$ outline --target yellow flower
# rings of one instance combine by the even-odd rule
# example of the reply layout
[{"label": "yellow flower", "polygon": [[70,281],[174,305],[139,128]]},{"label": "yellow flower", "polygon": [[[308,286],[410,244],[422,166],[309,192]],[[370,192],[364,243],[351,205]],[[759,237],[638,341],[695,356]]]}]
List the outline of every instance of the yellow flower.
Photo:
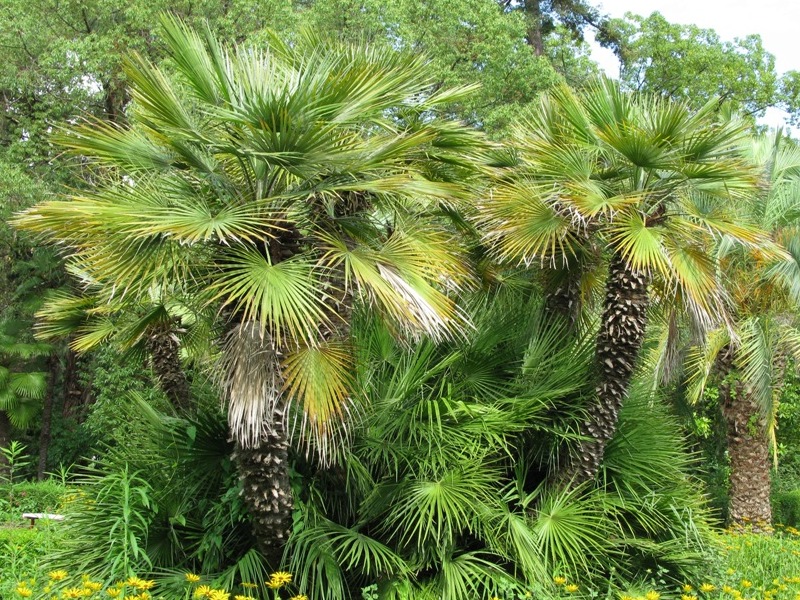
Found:
[{"label": "yellow flower", "polygon": [[685,594],[681,596],[681,600],[698,600],[697,597],[698,596]]},{"label": "yellow flower", "polygon": [[621,595],[620,596],[620,600],[635,600],[635,598],[629,595],[623,594]]},{"label": "yellow flower", "polygon": [[254,600],[256,599],[251,596],[239,595],[235,595],[237,596],[234,596],[234,600]]},{"label": "yellow flower", "polygon": [[230,594],[220,589],[212,590],[208,600],[229,600]]},{"label": "yellow flower", "polygon": [[94,592],[99,591],[102,587],[103,584],[99,582],[90,581],[86,581],[84,584],[85,587],[93,591]]},{"label": "yellow flower", "polygon": [[67,571],[61,570],[57,570],[49,573],[48,575],[51,580],[55,581],[59,581],[65,579],[68,575]]},{"label": "yellow flower", "polygon": [[713,592],[716,588],[713,584],[707,583],[703,583],[699,588],[701,592],[708,593]]},{"label": "yellow flower", "polygon": [[280,587],[287,584],[291,582],[292,578],[291,573],[281,571],[270,574],[270,587]]},{"label": "yellow flower", "polygon": [[32,596],[32,590],[25,585],[24,584],[19,586],[16,589],[17,594],[18,594],[23,597],[28,597]]},{"label": "yellow flower", "polygon": [[553,582],[557,585],[565,585],[566,583],[566,578],[559,576],[553,578]]},{"label": "yellow flower", "polygon": [[292,597],[288,600],[308,600],[308,597],[305,595],[301,594]]},{"label": "yellow flower", "polygon": [[740,585],[744,588],[748,588],[752,587],[752,582],[746,579],[743,579],[740,583]]},{"label": "yellow flower", "polygon": [[725,572],[729,575],[732,575],[736,573],[735,569],[731,568],[730,568]]},{"label": "yellow flower", "polygon": [[565,590],[569,593],[574,593],[578,591],[579,587],[578,585],[574,584],[570,584],[565,586]]},{"label": "yellow flower", "polygon": [[651,590],[646,593],[644,597],[645,597],[645,600],[660,600],[660,593]]},{"label": "yellow flower", "polygon": [[201,578],[200,576],[193,573],[185,573],[184,577],[187,582],[191,583],[195,583],[199,582]]},{"label": "yellow flower", "polygon": [[206,585],[198,587],[195,591],[193,595],[194,598],[209,598],[212,592],[212,588]]},{"label": "yellow flower", "polygon": [[148,590],[152,589],[155,585],[155,581],[153,580],[139,580],[139,584],[137,586],[138,589],[144,590]]},{"label": "yellow flower", "polygon": [[70,588],[62,592],[62,597],[68,599],[81,598],[83,594],[82,588]]},{"label": "yellow flower", "polygon": [[112,598],[116,598],[120,595],[121,591],[119,589],[115,588],[109,588],[106,590],[106,594]]},{"label": "yellow flower", "polygon": [[682,590],[687,593],[693,591],[693,586],[689,584],[685,584],[682,586]]},{"label": "yellow flower", "polygon": [[723,593],[730,594],[734,593],[735,589],[728,585],[723,585],[722,588],[721,587]]}]

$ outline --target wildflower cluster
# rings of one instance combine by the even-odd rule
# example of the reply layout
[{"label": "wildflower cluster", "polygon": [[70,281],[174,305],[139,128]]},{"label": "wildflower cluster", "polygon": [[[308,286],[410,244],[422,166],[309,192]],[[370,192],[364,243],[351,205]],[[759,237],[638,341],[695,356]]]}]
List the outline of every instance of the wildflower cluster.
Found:
[{"label": "wildflower cluster", "polygon": [[[155,580],[147,580],[134,576],[112,583],[97,582],[87,575],[82,575],[78,581],[73,581],[64,569],[49,572],[46,579],[40,582],[33,578],[17,582],[15,590],[17,598],[31,598],[35,600],[67,600],[76,599],[99,600],[177,600],[173,593],[166,595],[158,590]],[[180,600],[261,600],[258,592],[259,584],[247,582],[241,583],[242,593],[237,593],[203,583],[200,575],[188,572],[183,575],[184,590]],[[272,590],[273,600],[280,600],[279,591],[287,587],[292,581],[292,574],[285,572],[276,572],[271,575],[268,581],[263,582],[264,587]],[[287,600],[309,600],[305,595],[295,595]]]}]

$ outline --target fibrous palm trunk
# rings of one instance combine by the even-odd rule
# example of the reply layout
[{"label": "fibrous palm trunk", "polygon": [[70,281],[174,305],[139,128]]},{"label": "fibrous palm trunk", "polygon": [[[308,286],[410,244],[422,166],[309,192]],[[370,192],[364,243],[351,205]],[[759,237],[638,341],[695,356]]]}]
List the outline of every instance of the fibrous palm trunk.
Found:
[{"label": "fibrous palm trunk", "polygon": [[[259,444],[253,448],[247,448],[237,443],[234,457],[243,486],[242,495],[251,517],[255,537],[262,552],[274,568],[279,568],[283,549],[291,531],[292,522],[293,498],[289,475],[289,444],[284,427],[274,427],[272,431],[264,434]],[[276,422],[280,422],[280,415],[275,415]]]},{"label": "fibrous palm trunk", "polygon": [[593,479],[598,472],[606,446],[616,430],[619,411],[628,391],[636,361],[644,338],[646,322],[646,313],[649,303],[647,289],[648,282],[645,274],[632,270],[623,257],[615,254],[610,263],[604,302],[604,310],[596,345],[597,381],[594,400],[587,412],[587,418],[581,427],[581,434],[587,439],[581,443],[566,473],[566,478],[576,484]]},{"label": "fibrous palm trunk", "polygon": [[729,519],[732,523],[740,525],[751,524],[757,529],[763,529],[771,523],[770,486],[770,475],[771,465],[768,438],[765,425],[757,405],[745,386],[738,382],[730,383],[730,375],[731,371],[727,371],[728,376],[720,388],[720,397],[727,428],[726,434],[730,461],[730,492]]},{"label": "fibrous palm trunk", "polygon": [[[293,499],[289,473],[289,441],[286,426],[286,403],[283,397],[280,370],[280,349],[276,348],[270,335],[251,322],[237,322],[240,316],[234,315],[226,350],[228,355],[226,368],[228,381],[229,423],[236,446],[234,457],[242,484],[242,496],[251,518],[254,536],[261,551],[274,568],[279,568],[284,548],[292,528]],[[289,259],[300,252],[301,233],[290,223],[286,222],[264,248],[273,264]],[[236,427],[233,423],[250,423],[251,427]]]},{"label": "fibrous palm trunk", "polygon": [[151,357],[153,369],[160,387],[176,410],[183,414],[190,412],[193,407],[191,392],[187,378],[180,361],[180,347],[176,336],[170,329],[169,325],[165,324],[150,334],[147,341],[147,348]]},{"label": "fibrous palm trunk", "polygon": [[581,304],[580,275],[579,269],[565,270],[549,274],[545,281],[545,290],[544,307],[545,313],[563,321],[570,330],[575,330],[582,309]]}]

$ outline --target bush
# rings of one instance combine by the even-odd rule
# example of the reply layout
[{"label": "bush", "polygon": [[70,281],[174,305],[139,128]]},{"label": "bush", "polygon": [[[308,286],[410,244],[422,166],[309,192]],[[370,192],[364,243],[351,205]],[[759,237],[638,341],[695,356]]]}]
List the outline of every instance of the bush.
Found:
[{"label": "bush", "polygon": [[773,521],[788,526],[797,527],[800,522],[800,489],[786,492],[773,494]]},{"label": "bush", "polygon": [[69,492],[69,488],[55,481],[49,480],[40,482],[25,482],[12,485],[0,486],[0,504],[11,520],[18,518],[23,512],[58,512],[63,503],[64,498]]}]

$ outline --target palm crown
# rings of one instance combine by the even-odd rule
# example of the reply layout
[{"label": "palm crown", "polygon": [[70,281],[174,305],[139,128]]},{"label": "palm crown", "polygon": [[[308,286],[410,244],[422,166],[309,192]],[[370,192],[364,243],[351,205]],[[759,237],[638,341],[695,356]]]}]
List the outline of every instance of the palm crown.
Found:
[{"label": "palm crown", "polygon": [[[346,322],[353,297],[369,303],[403,331],[443,337],[463,325],[456,306],[445,290],[461,286],[468,274],[452,234],[433,215],[440,207],[460,203],[465,188],[454,179],[463,178],[480,139],[458,125],[429,119],[430,111],[459,98],[466,90],[434,91],[423,60],[387,50],[326,44],[307,36],[292,48],[275,40],[266,50],[225,51],[210,35],[200,36],[169,18],[163,24],[176,78],[138,57],[127,66],[133,90],[133,128],[98,122],[77,126],[61,136],[61,143],[92,161],[93,190],[39,205],[17,219],[22,227],[46,233],[66,247],[72,268],[90,292],[108,306],[171,297],[221,317],[220,337],[226,337],[227,375],[232,425],[241,442],[255,444],[269,420],[264,417],[277,401],[298,401],[312,432],[323,438],[331,418],[341,414],[348,397],[349,350]],[[273,361],[276,373],[252,380],[253,370]]]},{"label": "palm crown", "polygon": [[500,173],[500,185],[485,205],[481,221],[497,254],[505,259],[529,264],[535,261],[557,270],[582,257],[597,240],[634,270],[649,273],[662,290],[671,290],[705,315],[718,314],[723,304],[714,265],[707,252],[714,236],[729,236],[751,245],[767,242],[759,230],[736,219],[730,198],[751,189],[756,178],[738,153],[737,145],[746,131],[733,120],[715,119],[712,103],[695,113],[679,103],[625,93],[611,80],[600,80],[581,97],[564,86],[542,100],[540,110],[521,123],[513,133],[518,162],[511,172]]}]

